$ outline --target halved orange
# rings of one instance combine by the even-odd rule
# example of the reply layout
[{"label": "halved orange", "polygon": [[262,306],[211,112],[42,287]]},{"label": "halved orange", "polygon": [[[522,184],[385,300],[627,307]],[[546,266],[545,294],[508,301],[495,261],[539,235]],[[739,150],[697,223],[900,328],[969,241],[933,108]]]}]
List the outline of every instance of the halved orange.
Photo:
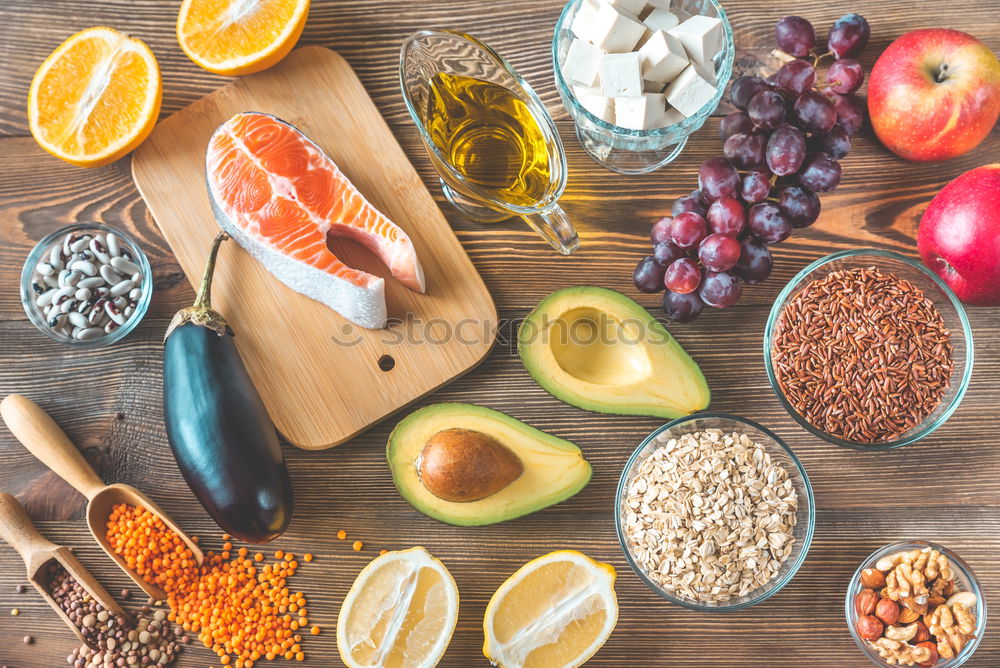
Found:
[{"label": "halved orange", "polygon": [[74,34],[53,51],[37,70],[31,83],[28,99],[28,117],[31,133],[42,148],[59,158],[80,166],[98,166],[112,162],[137,147],[151,132],[158,116],[162,97],[161,77],[155,56],[145,43],[106,27],[93,27]]},{"label": "halved orange", "polygon": [[206,70],[223,75],[243,75],[263,70],[276,64],[290,52],[300,36],[306,21],[310,4],[309,0],[184,0],[179,11],[176,30],[179,44],[191,60]]}]

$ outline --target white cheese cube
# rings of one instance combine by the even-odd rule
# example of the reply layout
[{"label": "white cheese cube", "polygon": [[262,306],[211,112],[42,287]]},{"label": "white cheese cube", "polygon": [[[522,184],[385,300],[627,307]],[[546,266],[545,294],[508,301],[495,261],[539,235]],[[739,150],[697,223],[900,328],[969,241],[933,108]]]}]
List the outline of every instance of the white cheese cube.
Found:
[{"label": "white cheese cube", "polygon": [[586,40],[598,9],[597,5],[592,3],[588,0],[584,0],[579,7],[576,12],[570,26],[570,30],[575,37]]},{"label": "white cheese cube", "polygon": [[701,77],[693,66],[688,66],[668,87],[666,91],[666,98],[670,105],[682,113],[686,118],[695,114],[712,99],[716,92],[716,88],[710,83]]},{"label": "white cheese cube", "polygon": [[678,124],[686,118],[681,112],[667,104],[665,115],[667,126]]},{"label": "white cheese cube", "polygon": [[646,0],[646,4],[651,5],[654,9],[658,9],[671,10],[671,0]]},{"label": "white cheese cube", "polygon": [[639,50],[641,61],[643,78],[647,80],[668,83],[672,81],[688,64],[687,56],[683,46],[677,38],[664,31],[656,31]]},{"label": "white cheese cube", "polygon": [[614,99],[615,115],[615,124],[621,127],[639,130],[645,130],[662,127],[666,124],[665,113],[666,106],[664,94],[659,93],[647,93],[639,97],[619,97]]},{"label": "white cheese cube", "polygon": [[614,109],[614,103],[613,99],[605,97],[599,89],[585,86],[576,86],[572,89],[578,101],[584,108],[595,116],[609,123],[615,124]]},{"label": "white cheese cube", "polygon": [[702,64],[692,62],[691,64],[696,70],[702,78],[717,88],[717,81],[715,64],[710,60],[708,63]]},{"label": "white cheese cube", "polygon": [[563,66],[563,75],[572,81],[589,86],[597,85],[599,74],[599,64],[606,52],[581,39],[574,39],[570,45]]},{"label": "white cheese cube", "polygon": [[679,18],[668,9],[656,8],[643,20],[644,24],[651,30],[656,31],[660,30],[665,31],[669,30],[675,27],[679,24]]},{"label": "white cheese cube", "polygon": [[630,14],[639,15],[645,8],[646,4],[646,0],[604,0],[609,4],[619,10]]},{"label": "white cheese cube", "polygon": [[622,12],[607,4],[602,4],[595,14],[584,35],[577,35],[584,37],[594,45],[609,53],[625,53],[633,50],[646,29],[636,16]]},{"label": "white cheese cube", "polygon": [[693,62],[704,65],[711,61],[714,57],[723,47],[724,34],[722,22],[719,18],[695,15],[669,30],[683,45],[689,57]]},{"label": "white cheese cube", "polygon": [[641,58],[639,52],[630,52],[628,53],[614,53],[605,55],[601,58],[599,70],[602,94],[607,97],[634,97],[642,95],[643,87],[641,65]]}]

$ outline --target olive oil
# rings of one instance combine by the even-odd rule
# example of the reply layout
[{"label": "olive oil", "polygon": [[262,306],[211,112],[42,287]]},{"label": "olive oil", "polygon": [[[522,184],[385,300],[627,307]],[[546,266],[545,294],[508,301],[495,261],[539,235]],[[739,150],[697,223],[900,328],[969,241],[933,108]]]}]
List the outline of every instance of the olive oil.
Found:
[{"label": "olive oil", "polygon": [[425,126],[433,142],[446,159],[465,179],[486,191],[497,200],[511,205],[529,207],[543,199],[551,187],[551,170],[548,145],[541,128],[525,102],[503,86],[475,78],[438,72],[431,78],[429,101]]}]

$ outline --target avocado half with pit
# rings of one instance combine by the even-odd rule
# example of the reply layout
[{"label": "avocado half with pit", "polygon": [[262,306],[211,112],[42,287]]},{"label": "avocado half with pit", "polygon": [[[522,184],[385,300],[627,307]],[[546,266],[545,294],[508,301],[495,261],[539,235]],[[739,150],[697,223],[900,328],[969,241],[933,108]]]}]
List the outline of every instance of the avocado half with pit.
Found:
[{"label": "avocado half with pit", "polygon": [[592,286],[577,286],[556,291],[541,301],[522,323],[518,333],[518,350],[525,368],[540,386],[562,401],[587,410],[604,413],[651,416],[674,419],[706,408],[710,402],[710,390],[699,367],[661,323],[637,302],[616,291]]},{"label": "avocado half with pit", "polygon": [[471,404],[441,403],[420,409],[401,420],[390,434],[387,445],[387,460],[396,486],[403,498],[423,514],[448,524],[466,526],[493,524],[525,515],[570,498],[586,486],[592,475],[591,467],[575,444],[548,434],[495,410]]}]

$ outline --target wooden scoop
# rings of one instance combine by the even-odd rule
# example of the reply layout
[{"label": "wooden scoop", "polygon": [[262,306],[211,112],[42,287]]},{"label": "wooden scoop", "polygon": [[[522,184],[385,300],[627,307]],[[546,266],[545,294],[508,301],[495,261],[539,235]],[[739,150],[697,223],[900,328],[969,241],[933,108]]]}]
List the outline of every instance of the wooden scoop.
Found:
[{"label": "wooden scoop", "polygon": [[0,537],[17,551],[24,561],[28,579],[43,598],[83,643],[92,644],[83,637],[81,632],[50,594],[47,567],[50,562],[56,561],[70,574],[97,603],[116,616],[124,615],[124,611],[99,583],[83,566],[69,548],[55,545],[38,533],[21,504],[11,495],[0,492]]},{"label": "wooden scoop", "polygon": [[0,401],[0,414],[13,435],[38,459],[88,499],[87,520],[91,532],[100,546],[132,579],[144,591],[153,599],[162,600],[167,596],[160,587],[147,582],[129,568],[124,560],[112,550],[106,536],[106,524],[114,505],[122,504],[144,507],[163,521],[167,527],[181,537],[200,566],[204,558],[200,549],[154,502],[133,487],[123,484],[104,485],[79,451],[45,411],[24,396],[13,394]]}]

